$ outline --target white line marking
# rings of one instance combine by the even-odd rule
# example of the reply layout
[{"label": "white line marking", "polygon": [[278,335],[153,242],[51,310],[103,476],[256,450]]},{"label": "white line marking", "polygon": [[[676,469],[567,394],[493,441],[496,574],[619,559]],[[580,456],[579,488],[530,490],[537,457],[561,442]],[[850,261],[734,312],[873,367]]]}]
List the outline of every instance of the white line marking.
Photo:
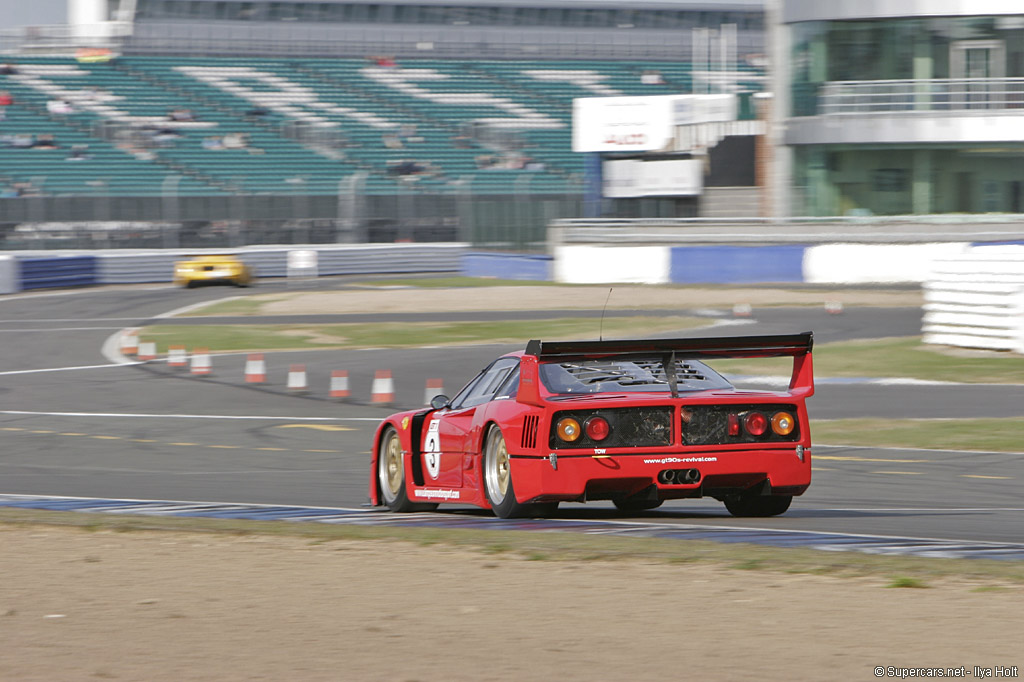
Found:
[{"label": "white line marking", "polygon": [[917,452],[926,453],[945,453],[975,455],[999,455],[1024,456],[1024,452],[991,451],[977,450],[930,449],[926,448],[892,447],[833,444],[820,444],[816,443],[812,445],[812,450],[823,449],[843,449],[885,451]]},{"label": "white line marking", "polygon": [[106,318],[35,318],[13,319],[5,320],[0,318],[0,324],[15,323],[27,323],[34,322],[38,323],[47,322],[81,322],[88,321],[92,322],[109,321],[137,321],[139,317],[108,317]]},{"label": "white line marking", "polygon": [[63,412],[5,410],[4,410],[0,410],[0,414],[27,416],[85,417],[90,418],[142,418],[187,419],[264,420],[301,421],[359,421],[380,422],[381,418],[371,417],[320,417],[298,416],[269,416],[247,415],[216,415],[117,413]]},{"label": "white line marking", "polygon": [[83,370],[96,369],[127,366],[132,365],[147,364],[143,361],[127,361],[123,363],[81,366],[74,366],[54,368],[50,368],[26,370],[18,370],[4,371],[0,372],[0,376],[53,372]]},{"label": "white line marking", "polygon": [[69,331],[100,330],[104,330],[119,329],[119,327],[53,327],[51,328],[15,329],[0,329],[0,333],[15,333],[38,332]]},{"label": "white line marking", "polygon": [[165,319],[175,317],[184,314],[188,312],[215,304],[238,299],[244,297],[240,296],[230,296],[224,298],[195,303],[165,312],[154,316],[149,319]]}]

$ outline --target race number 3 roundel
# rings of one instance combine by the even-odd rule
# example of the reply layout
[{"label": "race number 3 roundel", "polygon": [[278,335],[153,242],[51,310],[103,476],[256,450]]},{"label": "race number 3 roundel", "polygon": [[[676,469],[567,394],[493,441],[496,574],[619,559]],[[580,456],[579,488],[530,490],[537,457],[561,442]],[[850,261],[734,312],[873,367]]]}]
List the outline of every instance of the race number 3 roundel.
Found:
[{"label": "race number 3 roundel", "polygon": [[428,424],[428,431],[424,443],[424,451],[423,456],[427,471],[432,478],[437,479],[440,472],[440,450],[439,427],[439,420],[435,419]]}]

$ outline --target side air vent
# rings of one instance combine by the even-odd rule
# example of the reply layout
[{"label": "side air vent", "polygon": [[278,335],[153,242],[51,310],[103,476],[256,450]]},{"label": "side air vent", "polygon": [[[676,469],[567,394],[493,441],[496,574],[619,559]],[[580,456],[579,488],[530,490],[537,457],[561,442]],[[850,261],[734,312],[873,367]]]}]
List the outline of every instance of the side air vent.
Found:
[{"label": "side air vent", "polygon": [[538,415],[527,415],[524,419],[521,443],[522,449],[535,449],[536,443],[539,419]]}]

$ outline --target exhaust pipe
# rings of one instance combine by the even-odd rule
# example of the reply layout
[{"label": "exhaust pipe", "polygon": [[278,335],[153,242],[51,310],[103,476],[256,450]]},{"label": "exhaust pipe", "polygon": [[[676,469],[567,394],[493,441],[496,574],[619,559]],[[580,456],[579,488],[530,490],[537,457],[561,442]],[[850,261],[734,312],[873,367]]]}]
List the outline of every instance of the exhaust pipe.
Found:
[{"label": "exhaust pipe", "polygon": [[671,484],[675,482],[675,478],[676,472],[673,470],[662,470],[657,477],[659,482],[663,484]]},{"label": "exhaust pipe", "polygon": [[688,484],[696,483],[701,479],[701,475],[698,469],[689,469],[684,472],[680,471],[677,475],[677,480],[682,479],[680,482]]}]

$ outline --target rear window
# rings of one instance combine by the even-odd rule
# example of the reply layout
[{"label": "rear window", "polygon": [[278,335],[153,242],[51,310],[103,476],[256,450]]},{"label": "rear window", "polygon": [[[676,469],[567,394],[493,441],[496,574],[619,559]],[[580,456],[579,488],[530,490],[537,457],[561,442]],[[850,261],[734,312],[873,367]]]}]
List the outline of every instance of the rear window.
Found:
[{"label": "rear window", "polygon": [[[540,376],[544,385],[552,394],[581,394],[639,392],[670,392],[670,386],[663,359],[656,356],[638,358],[589,360],[552,363],[545,363],[540,366]],[[703,363],[693,360],[675,360],[675,373],[679,392],[731,388],[731,384],[722,376]]]}]

